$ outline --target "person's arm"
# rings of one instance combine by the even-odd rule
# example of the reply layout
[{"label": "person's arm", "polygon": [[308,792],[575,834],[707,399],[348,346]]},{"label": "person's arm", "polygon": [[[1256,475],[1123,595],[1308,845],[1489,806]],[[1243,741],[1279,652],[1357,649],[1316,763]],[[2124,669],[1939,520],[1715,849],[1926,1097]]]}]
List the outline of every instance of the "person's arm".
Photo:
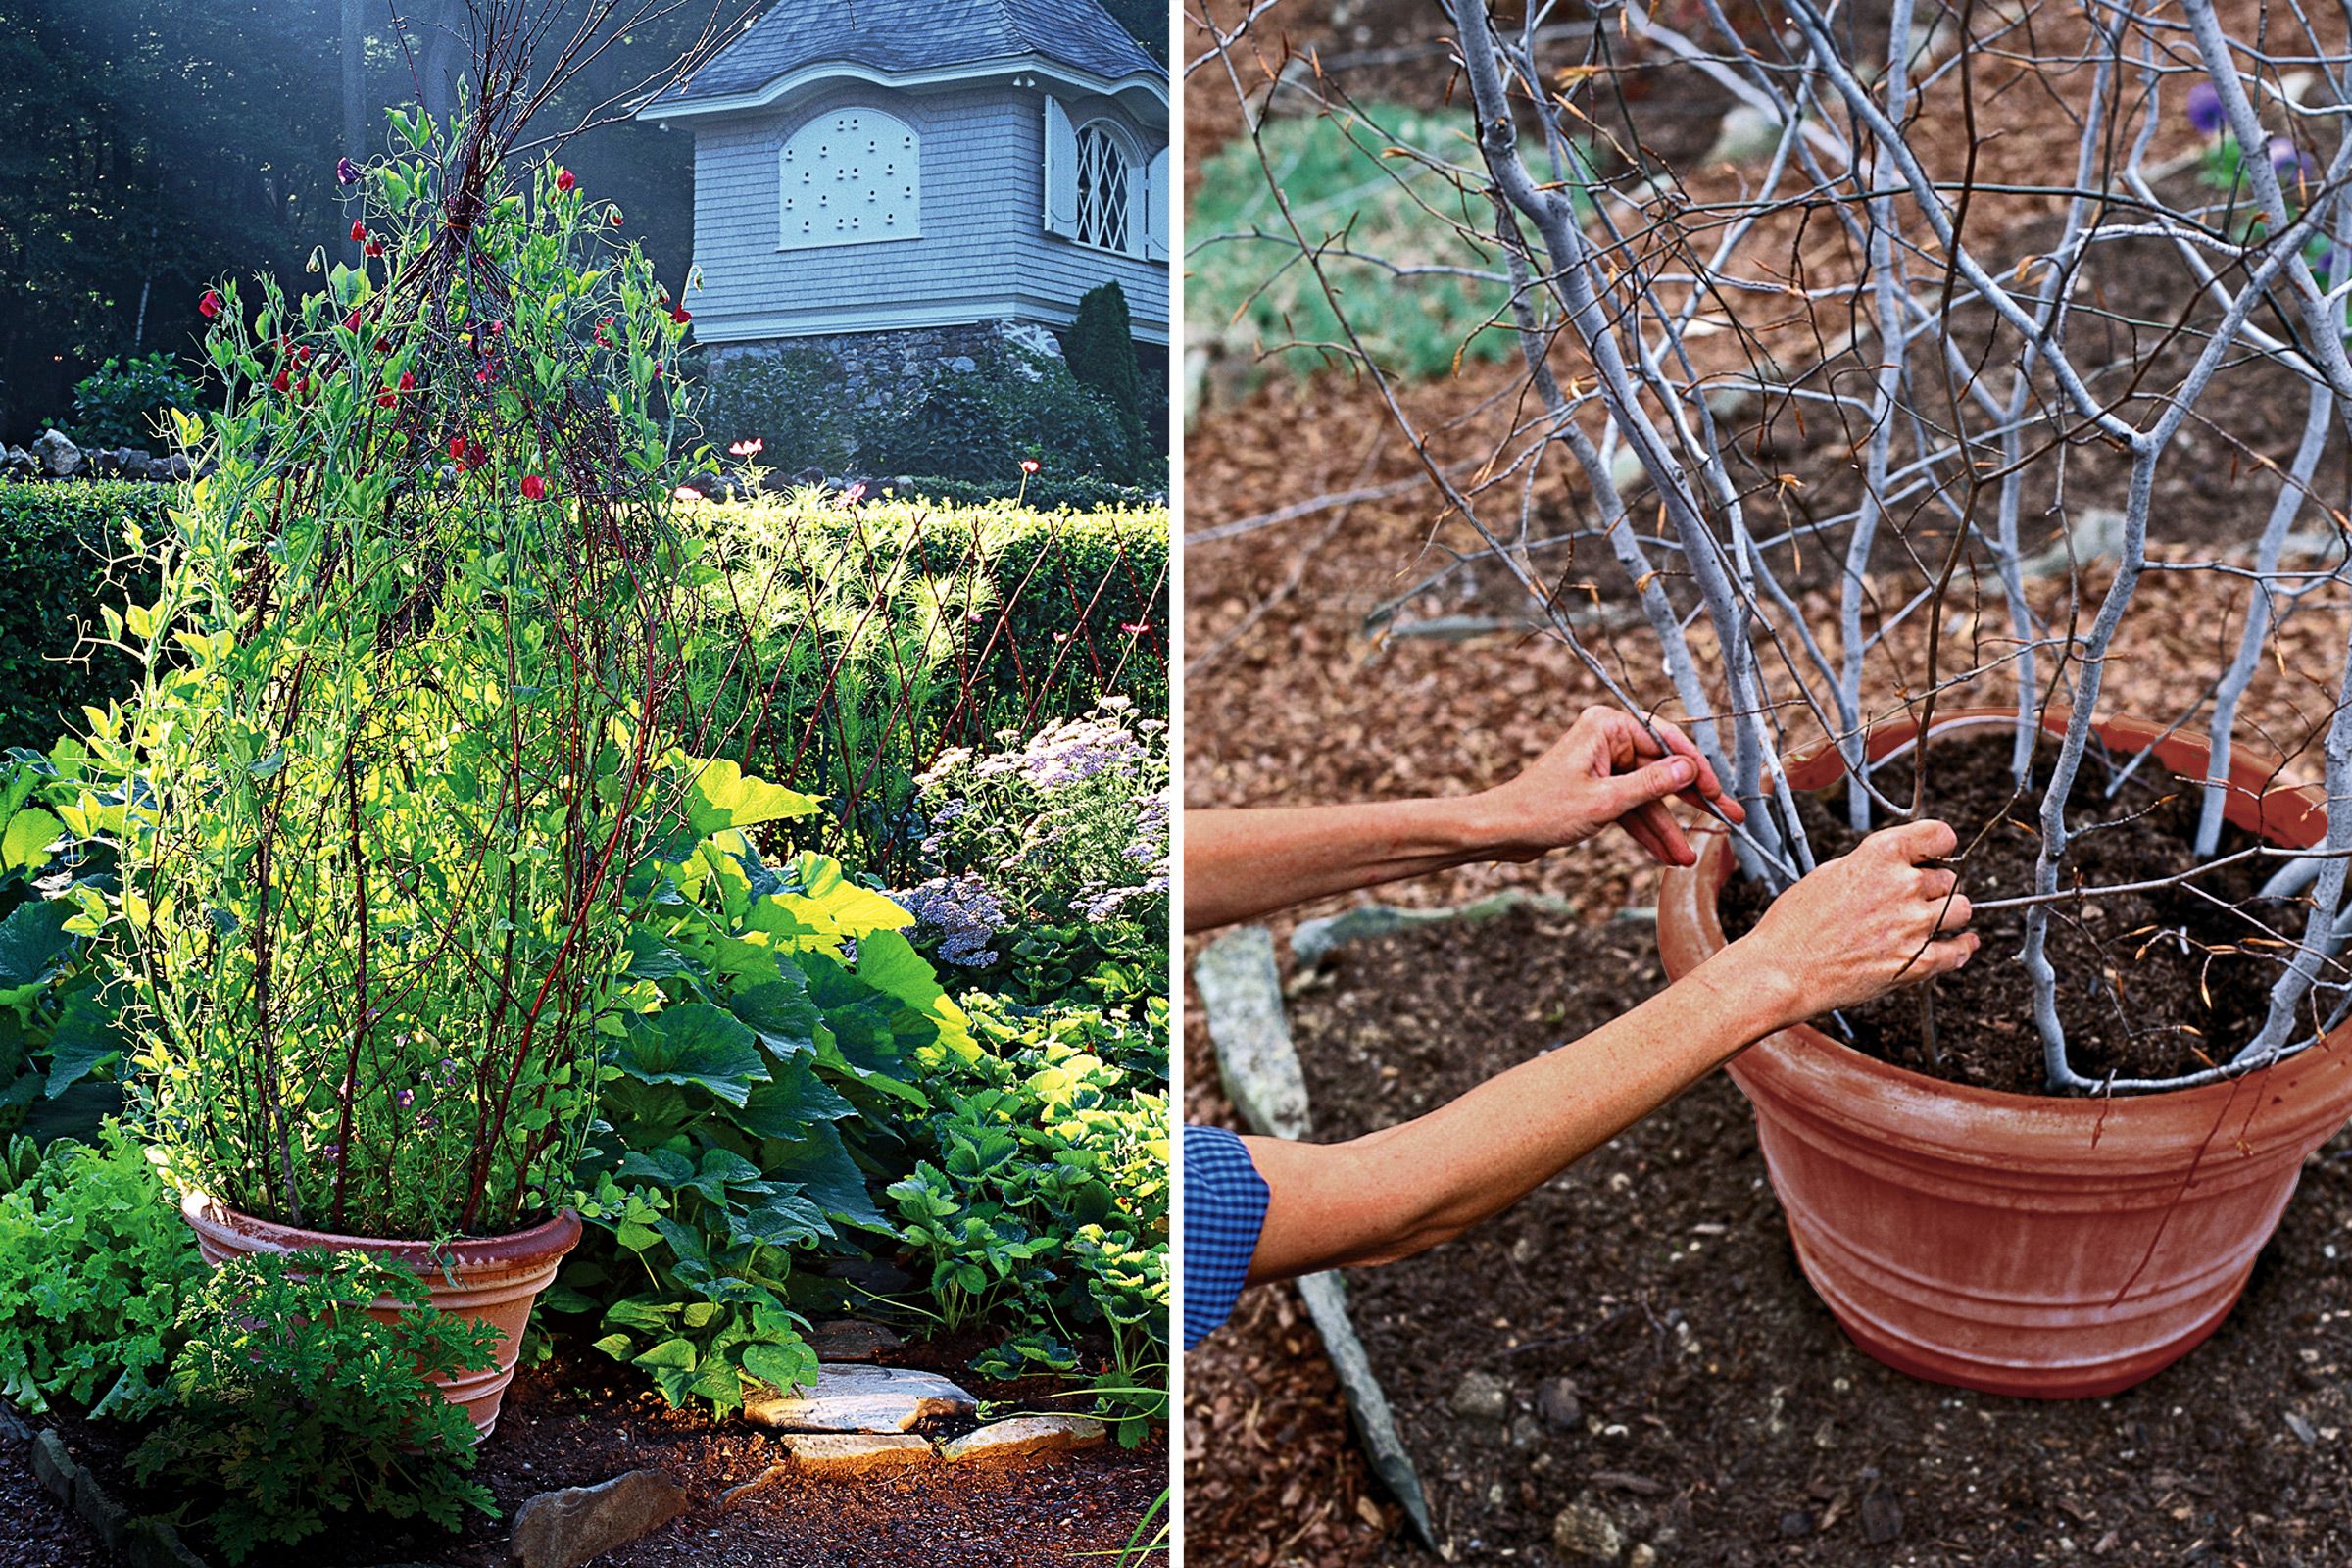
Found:
[{"label": "person's arm", "polygon": [[1663,864],[1691,864],[1693,852],[1666,803],[1673,795],[1740,822],[1744,816],[1696,747],[1672,724],[1654,719],[1648,728],[1619,710],[1592,708],[1528,769],[1503,785],[1469,796],[1337,807],[1188,811],[1185,818],[1185,924],[1193,932],[1254,918],[1292,905],[1481,860],[1526,860],[1586,840],[1615,822]]},{"label": "person's arm", "polygon": [[1496,1213],[1755,1042],[1788,1026],[1965,964],[1980,939],[1963,931],[1971,906],[1955,893],[1953,872],[1918,863],[1952,853],[1958,840],[1945,823],[1924,821],[1877,833],[1841,858],[1826,862],[1774,903],[1754,929],[1633,1011],[1553,1052],[1508,1070],[1417,1119],[1339,1145],[1311,1145],[1267,1138],[1244,1140],[1270,1196],[1248,1278],[1253,1284],[1333,1267],[1392,1261],[1450,1239]]}]

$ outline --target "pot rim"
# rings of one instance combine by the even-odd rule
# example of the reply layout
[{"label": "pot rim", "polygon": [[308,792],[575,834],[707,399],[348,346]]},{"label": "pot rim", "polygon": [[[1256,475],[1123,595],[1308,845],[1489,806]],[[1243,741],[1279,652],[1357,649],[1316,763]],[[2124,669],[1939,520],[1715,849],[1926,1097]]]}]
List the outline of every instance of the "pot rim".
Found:
[{"label": "pot rim", "polygon": [[[1990,1117],[2024,1133],[2034,1124],[2073,1132],[2083,1117],[2094,1117],[2102,1131],[2194,1114],[2205,1125],[2200,1140],[2216,1138],[2219,1119],[2250,1085],[2270,1083],[2273,1074],[2300,1068],[2330,1068],[2340,1077],[2352,1070],[2352,1021],[2297,1052],[2213,1083],[2119,1096],[2027,1094],[1956,1083],[1866,1055],[1805,1021],[1759,1041],[1726,1064],[1736,1077],[1758,1076],[1786,1082],[1801,1074],[1840,1077],[1878,1102],[1908,1101],[1911,1121],[1923,1097]],[[1699,828],[1695,865],[1667,868],[1660,896],[1660,945],[1671,975],[1676,979],[1726,947],[1717,899],[1735,868],[1729,835],[1719,823]],[[2281,762],[2259,748],[2233,747],[2231,782],[2269,837],[2300,838],[2325,811],[2325,792],[2314,785],[2272,785]],[[2103,741],[2117,730],[2210,753],[2207,733],[2119,714],[2094,723]],[[1907,717],[1872,729],[1865,754],[1873,764],[1910,748],[1917,724]],[[2016,710],[1972,708],[1937,713],[1933,731],[2016,723]],[[1792,779],[1836,750],[1828,739],[1789,754],[1785,768]],[[2326,1091],[2290,1082],[2312,1118],[2337,1118]],[[2070,715],[2055,708],[2043,713],[2040,728],[2062,734]],[[2275,799],[2291,809],[2286,819],[2272,824],[2265,808]],[[1861,1120],[1862,1106],[1848,1103],[1831,1112],[1842,1120]],[[1692,940],[1671,940],[1669,924],[1680,924]],[[2005,1163],[1997,1150],[1986,1150],[1985,1163]],[[1832,779],[1845,775],[1840,759]]]},{"label": "pot rim", "polygon": [[193,1186],[181,1197],[182,1217],[196,1230],[260,1244],[270,1250],[290,1251],[315,1245],[338,1251],[361,1250],[388,1261],[398,1261],[433,1271],[528,1264],[569,1251],[579,1241],[584,1227],[576,1212],[566,1206],[538,1224],[517,1231],[485,1236],[456,1236],[440,1242],[395,1239],[314,1230],[248,1214]]}]

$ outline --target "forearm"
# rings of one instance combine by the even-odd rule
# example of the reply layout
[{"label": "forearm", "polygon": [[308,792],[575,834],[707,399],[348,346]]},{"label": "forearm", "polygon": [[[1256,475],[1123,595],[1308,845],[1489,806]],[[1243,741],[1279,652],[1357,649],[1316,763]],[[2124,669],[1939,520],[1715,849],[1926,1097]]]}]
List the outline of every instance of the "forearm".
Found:
[{"label": "forearm", "polygon": [[1459,1098],[1412,1121],[1345,1144],[1320,1146],[1253,1139],[1250,1148],[1272,1199],[1251,1268],[1252,1283],[1337,1266],[1390,1261],[1450,1239],[1500,1211],[1749,1045],[1803,1017],[1788,978],[1774,965],[1736,945],[1632,1012],[1560,1049],[1498,1075]]},{"label": "forearm", "polygon": [[1332,807],[1188,811],[1185,818],[1185,919],[1187,930],[1200,931],[1262,916],[1289,906],[1465,864],[1496,854],[1497,843],[1477,796]]}]

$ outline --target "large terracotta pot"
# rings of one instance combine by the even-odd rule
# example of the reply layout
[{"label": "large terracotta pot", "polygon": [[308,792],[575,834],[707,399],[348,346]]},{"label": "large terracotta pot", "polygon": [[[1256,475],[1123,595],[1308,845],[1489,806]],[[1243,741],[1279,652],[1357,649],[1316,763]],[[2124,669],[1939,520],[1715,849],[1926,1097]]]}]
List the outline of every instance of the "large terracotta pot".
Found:
[{"label": "large terracotta pot", "polygon": [[[535,1298],[552,1283],[562,1259],[577,1244],[583,1227],[568,1209],[531,1229],[504,1236],[460,1239],[444,1245],[355,1237],[307,1230],[250,1216],[191,1191],[182,1200],[183,1217],[196,1233],[203,1257],[216,1267],[235,1256],[321,1246],[336,1251],[358,1250],[396,1266],[407,1266],[428,1285],[431,1305],[445,1312],[491,1323],[502,1336],[495,1366],[488,1370],[436,1379],[449,1402],[465,1407],[474,1424],[477,1443],[494,1429]],[[379,1299],[372,1315],[393,1321],[403,1308],[389,1298]]]},{"label": "large terracotta pot", "polygon": [[[2276,1065],[2233,1080],[2169,1093],[2104,1099],[2032,1097],[1958,1086],[1868,1058],[1806,1025],[1755,1045],[1727,1069],[1756,1109],[1760,1143],[1804,1273],[1856,1346],[1883,1362],[1922,1378],[1995,1394],[2055,1397],[2106,1396],[2144,1380],[2199,1345],[2230,1310],[2295,1188],[2302,1160],[2352,1118],[2352,1027]],[[1667,872],[1657,922],[1664,968],[1678,978],[1725,944],[1715,901],[1735,862],[1720,829],[1701,845],[1696,866]],[[2278,761],[2239,751],[2232,771],[2229,818],[2277,842],[2305,848],[2325,833],[2325,793],[2312,788],[2265,787]],[[2201,779],[2209,759],[2207,739],[2121,717],[2094,726],[2114,752],[2147,750],[2172,773]],[[1791,760],[1790,785],[1820,790],[1842,776],[1834,751]],[[1935,723],[1937,737],[1972,727],[2014,728],[2014,713],[1964,710]],[[1869,739],[1874,759],[1910,743],[1916,727],[1886,725]],[[2015,1003],[2022,1018],[2029,1006],[2022,973]],[[2043,720],[2055,734],[2067,721],[2060,712]]]}]

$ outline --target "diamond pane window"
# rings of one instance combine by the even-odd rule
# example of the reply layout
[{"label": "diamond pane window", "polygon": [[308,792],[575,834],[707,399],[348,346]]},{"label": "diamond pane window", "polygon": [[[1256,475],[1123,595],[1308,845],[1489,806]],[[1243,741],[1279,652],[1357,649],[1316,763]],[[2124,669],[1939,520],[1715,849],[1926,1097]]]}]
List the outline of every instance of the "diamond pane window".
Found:
[{"label": "diamond pane window", "polygon": [[1128,160],[1121,147],[1100,123],[1084,126],[1077,135],[1077,238],[1083,242],[1121,252],[1130,250],[1128,186],[1131,177]]}]

